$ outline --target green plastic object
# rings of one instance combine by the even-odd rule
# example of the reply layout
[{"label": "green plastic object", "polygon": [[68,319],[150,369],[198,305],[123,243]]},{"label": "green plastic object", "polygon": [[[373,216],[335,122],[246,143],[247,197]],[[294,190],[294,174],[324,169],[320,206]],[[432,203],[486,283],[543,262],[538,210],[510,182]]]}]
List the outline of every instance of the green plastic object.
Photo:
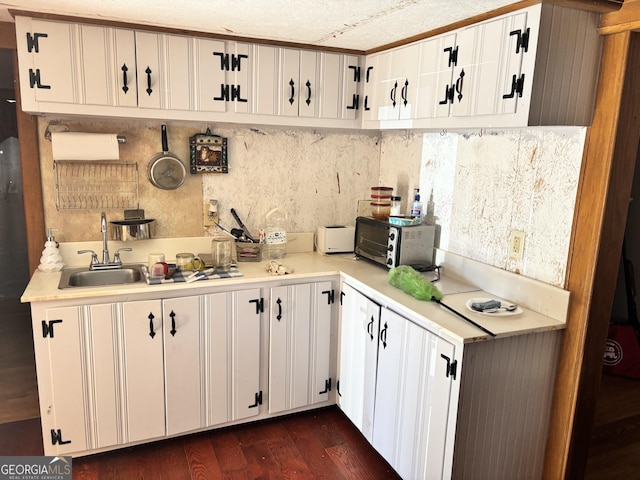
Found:
[{"label": "green plastic object", "polygon": [[432,301],[433,299],[440,300],[444,297],[440,290],[428,280],[419,272],[407,265],[402,265],[395,268],[390,269],[388,279],[389,284],[420,300]]}]

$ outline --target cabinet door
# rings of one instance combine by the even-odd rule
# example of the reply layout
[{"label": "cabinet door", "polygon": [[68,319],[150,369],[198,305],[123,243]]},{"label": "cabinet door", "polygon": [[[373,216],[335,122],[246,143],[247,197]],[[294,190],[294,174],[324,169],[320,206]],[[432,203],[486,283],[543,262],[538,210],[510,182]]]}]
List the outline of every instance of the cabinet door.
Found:
[{"label": "cabinet door", "polygon": [[161,57],[160,50],[161,34],[150,33],[137,31],[135,33],[137,64],[137,80],[138,102],[139,107],[144,108],[158,109],[162,108],[162,101],[163,93],[166,88],[163,83],[163,79],[161,71]]},{"label": "cabinet door", "polygon": [[378,117],[376,105],[377,98],[376,93],[377,79],[380,74],[378,64],[379,55],[372,55],[366,57],[364,69],[362,73],[361,81],[363,81],[363,98],[361,103],[363,124],[366,127],[377,128],[377,124]]},{"label": "cabinet door", "polygon": [[201,387],[203,378],[201,355],[201,318],[200,297],[195,296],[163,300],[163,322],[165,378],[166,429],[167,435],[171,435],[197,429],[204,426],[204,407],[201,403],[202,395]]},{"label": "cabinet door", "polygon": [[23,98],[23,108],[31,110],[37,109],[37,102],[78,103],[78,89],[79,75],[76,50],[78,46],[78,25],[68,23],[27,18],[23,17],[15,17],[17,45],[20,69],[21,91]]},{"label": "cabinet door", "polygon": [[46,455],[61,455],[71,452],[79,452],[87,449],[87,422],[85,405],[88,393],[85,389],[85,379],[83,370],[85,363],[83,352],[84,332],[81,308],[77,307],[47,308],[43,315],[34,312],[33,318],[34,344],[38,369],[39,397],[40,401],[44,451]]},{"label": "cabinet door", "polygon": [[92,389],[90,410],[92,418],[93,440],[92,448],[102,448],[123,443],[121,423],[121,407],[122,403],[119,353],[118,304],[100,304],[87,307],[89,315],[86,325],[88,335],[87,354],[90,359],[88,363],[88,382]]},{"label": "cabinet door", "polygon": [[194,39],[186,36],[174,35],[162,35],[163,72],[160,73],[164,76],[164,83],[166,86],[165,99],[162,107],[171,110],[179,110],[190,111],[194,109],[195,97],[193,84],[194,56]]},{"label": "cabinet door", "polygon": [[329,281],[316,284],[304,284],[272,288],[270,292],[269,333],[269,412],[274,413],[327,401],[331,390],[330,365],[330,342],[333,292]]},{"label": "cabinet door", "polygon": [[279,48],[265,45],[253,45],[253,73],[252,92],[253,104],[252,102],[253,113],[261,115],[277,115],[279,107],[279,92],[280,88],[279,69],[280,61]]},{"label": "cabinet door", "polygon": [[206,317],[203,327],[205,342],[205,355],[204,360],[206,396],[207,400],[206,411],[206,423],[208,427],[228,422],[232,420],[233,364],[233,342],[234,336],[233,295],[229,293],[218,293],[204,296]]},{"label": "cabinet door", "polygon": [[343,56],[338,54],[323,52],[318,55],[319,59],[319,78],[315,88],[317,93],[318,107],[318,117],[325,118],[337,119],[342,117],[342,112],[345,107],[343,99],[345,84],[343,71],[345,67],[343,61]]},{"label": "cabinet door", "polygon": [[339,406],[347,416],[370,442],[372,438],[377,355],[380,310],[380,306],[347,284],[343,284],[342,295],[338,399]]},{"label": "cabinet door", "polygon": [[150,300],[122,303],[122,354],[125,373],[125,416],[126,442],[132,442],[165,436],[165,409],[163,353],[163,326],[161,300]]},{"label": "cabinet door", "polygon": [[419,53],[419,67],[415,118],[432,118],[445,117],[449,116],[451,89],[456,87],[452,83],[453,68],[455,64],[456,46],[456,34],[447,34],[430,39],[421,43]]},{"label": "cabinet door", "polygon": [[81,92],[79,102],[90,105],[113,106],[137,106],[135,78],[135,43],[133,31],[88,25],[80,25],[80,51],[79,62],[82,75],[80,84]]},{"label": "cabinet door", "polygon": [[262,401],[262,392],[260,386],[260,343],[263,302],[259,288],[232,293],[232,311],[234,315],[232,330],[232,370],[233,374],[232,387],[232,421],[258,415]]},{"label": "cabinet door", "polygon": [[453,360],[453,345],[388,309],[383,309],[380,322],[378,364],[373,437],[372,445],[398,472],[403,478],[443,478],[445,451],[447,443],[447,425],[450,413],[449,409],[452,379],[447,370],[447,361],[443,356]]}]

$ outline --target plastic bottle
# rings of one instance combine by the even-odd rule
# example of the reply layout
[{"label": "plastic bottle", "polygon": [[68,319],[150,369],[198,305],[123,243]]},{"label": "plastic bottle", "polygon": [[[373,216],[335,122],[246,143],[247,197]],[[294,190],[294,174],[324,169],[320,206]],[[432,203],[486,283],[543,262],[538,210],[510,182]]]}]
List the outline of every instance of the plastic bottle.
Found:
[{"label": "plastic bottle", "polygon": [[422,221],[423,211],[423,206],[421,201],[420,200],[419,188],[416,188],[415,191],[414,201],[411,208],[410,213],[411,217],[418,218]]},{"label": "plastic bottle", "polygon": [[286,226],[287,217],[284,211],[277,207],[267,213],[265,217],[265,235],[266,259],[280,259],[286,257],[286,245],[287,241]]},{"label": "plastic bottle", "polygon": [[44,272],[56,272],[61,270],[64,266],[63,260],[58,247],[58,244],[53,236],[51,227],[48,231],[47,240],[44,245],[45,247],[42,253],[38,269]]}]

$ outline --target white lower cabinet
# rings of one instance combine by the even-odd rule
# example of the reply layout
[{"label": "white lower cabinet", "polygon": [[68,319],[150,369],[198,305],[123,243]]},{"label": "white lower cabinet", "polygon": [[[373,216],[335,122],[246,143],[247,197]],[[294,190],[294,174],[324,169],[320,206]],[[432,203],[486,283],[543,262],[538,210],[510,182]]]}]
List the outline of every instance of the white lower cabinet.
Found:
[{"label": "white lower cabinet", "polygon": [[334,293],[331,282],[323,282],[274,287],[270,289],[269,318],[269,413],[276,413],[327,401],[332,391],[332,381],[330,370],[332,316]]},{"label": "white lower cabinet", "polygon": [[446,478],[450,475],[453,452],[453,434],[448,432],[451,414],[455,416],[456,399],[451,397],[456,362],[454,345],[387,308],[381,306],[347,284],[343,284],[342,301],[338,403],[343,411],[377,450],[403,478]]},{"label": "white lower cabinet", "polygon": [[52,455],[87,452],[174,435],[257,415],[262,401],[260,385],[260,350],[262,307],[261,289],[251,289],[242,291],[174,298],[55,307],[37,303],[32,305],[33,327],[45,454]]}]

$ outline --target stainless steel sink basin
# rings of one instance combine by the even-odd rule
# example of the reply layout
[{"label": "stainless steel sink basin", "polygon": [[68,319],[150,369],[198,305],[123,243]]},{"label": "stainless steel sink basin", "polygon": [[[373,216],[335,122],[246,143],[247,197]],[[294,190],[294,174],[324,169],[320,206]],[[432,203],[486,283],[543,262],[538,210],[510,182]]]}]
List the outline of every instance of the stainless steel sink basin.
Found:
[{"label": "stainless steel sink basin", "polygon": [[144,274],[141,269],[141,265],[126,265],[119,269],[109,270],[90,270],[87,268],[75,268],[63,269],[58,288],[62,289],[80,287],[91,287],[113,285],[127,284],[145,281]]}]

